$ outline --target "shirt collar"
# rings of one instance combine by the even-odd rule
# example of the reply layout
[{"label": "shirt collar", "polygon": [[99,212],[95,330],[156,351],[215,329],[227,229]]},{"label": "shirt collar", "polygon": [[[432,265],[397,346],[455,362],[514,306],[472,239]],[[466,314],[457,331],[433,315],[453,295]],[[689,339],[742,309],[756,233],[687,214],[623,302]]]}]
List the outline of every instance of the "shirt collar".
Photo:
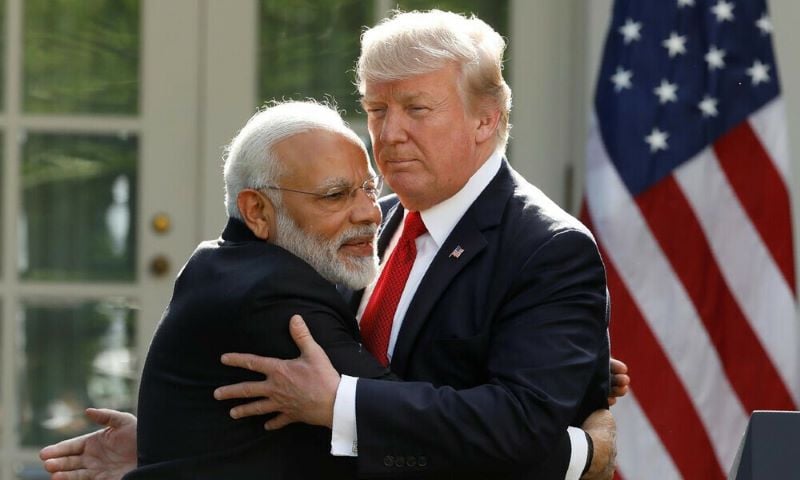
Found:
[{"label": "shirt collar", "polygon": [[484,163],[470,178],[467,182],[456,194],[426,210],[420,212],[429,234],[440,248],[460,220],[469,208],[488,185],[500,169],[502,162],[502,148],[494,151]]}]

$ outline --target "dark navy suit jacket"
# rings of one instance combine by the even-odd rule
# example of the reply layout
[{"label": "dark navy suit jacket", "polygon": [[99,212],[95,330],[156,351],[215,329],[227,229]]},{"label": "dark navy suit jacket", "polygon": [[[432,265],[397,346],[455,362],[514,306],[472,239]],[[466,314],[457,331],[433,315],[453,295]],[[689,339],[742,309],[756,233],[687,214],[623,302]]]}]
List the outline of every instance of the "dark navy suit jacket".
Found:
[{"label": "dark navy suit jacket", "polygon": [[276,431],[264,431],[265,416],[232,420],[228,413],[230,408],[245,401],[216,401],[212,395],[216,387],[237,382],[264,379],[261,375],[220,364],[220,355],[226,352],[246,352],[269,357],[294,358],[300,354],[288,332],[288,319],[295,313],[302,314],[315,339],[324,348],[338,372],[368,377],[384,377],[389,373],[360,345],[357,324],[348,306],[334,287],[303,261],[281,248],[258,239],[239,220],[230,220],[220,240],[201,243],[176,279],[172,299],[156,331],[145,362],[139,393],[138,416],[138,451],[140,467],[125,479],[351,479],[355,477],[355,459],[330,456],[330,429],[296,423]]},{"label": "dark navy suit jacket", "polygon": [[[439,251],[420,284],[401,325],[390,369],[405,381],[401,383],[366,379],[359,380],[356,395],[359,474],[367,476],[476,479],[563,479],[570,455],[567,425],[578,425],[595,409],[607,407],[609,351],[607,334],[608,304],[604,267],[594,240],[586,228],[512,170],[505,160],[498,174],[463,216]],[[390,197],[383,206],[395,205],[387,211],[379,245],[382,254],[403,216],[402,206]],[[350,304],[357,305],[361,298],[357,293]],[[455,249],[464,250],[460,255],[451,255]]]}]

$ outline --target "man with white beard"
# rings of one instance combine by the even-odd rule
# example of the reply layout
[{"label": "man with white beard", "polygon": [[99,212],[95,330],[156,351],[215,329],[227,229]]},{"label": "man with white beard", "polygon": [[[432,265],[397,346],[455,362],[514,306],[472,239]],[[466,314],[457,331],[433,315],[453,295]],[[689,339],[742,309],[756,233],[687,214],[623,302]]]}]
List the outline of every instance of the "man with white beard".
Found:
[{"label": "man with white beard", "polygon": [[236,421],[227,414],[231,406],[213,399],[213,390],[223,384],[260,377],[219,364],[220,354],[236,349],[283,358],[295,358],[299,353],[290,337],[287,319],[300,312],[329,356],[341,370],[376,378],[390,374],[361,345],[356,321],[333,284],[360,290],[373,280],[377,267],[375,237],[381,218],[377,203],[382,181],[370,167],[363,143],[345,124],[335,110],[310,102],[287,102],[266,109],[254,115],[230,145],[225,164],[226,202],[229,219],[220,239],[201,243],[177,278],[173,297],[155,334],[145,363],[139,394],[138,467],[125,478],[253,478],[266,475],[270,478],[354,478],[354,461],[329,455],[330,430],[306,425],[274,432],[263,429],[265,417]]}]

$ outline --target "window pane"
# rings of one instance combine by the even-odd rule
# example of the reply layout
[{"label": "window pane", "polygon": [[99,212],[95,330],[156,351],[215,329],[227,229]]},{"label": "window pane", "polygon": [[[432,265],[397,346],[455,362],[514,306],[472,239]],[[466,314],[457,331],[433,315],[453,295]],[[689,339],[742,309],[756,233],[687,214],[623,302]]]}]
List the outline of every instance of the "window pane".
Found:
[{"label": "window pane", "polygon": [[333,96],[339,106],[349,116],[355,115],[358,97],[354,85],[353,69],[359,52],[359,39],[362,26],[372,24],[374,19],[372,1],[350,0],[306,1],[260,0],[259,95],[262,101],[273,99],[301,99],[309,97],[321,99],[326,95]]},{"label": "window pane", "polygon": [[132,411],[135,397],[135,377],[137,370],[134,357],[135,325],[134,311],[126,301],[78,301],[49,302],[32,300],[25,303],[19,313],[19,339],[17,344],[19,408],[16,416],[22,446],[37,447],[96,429],[84,416],[84,409],[89,406],[100,406],[128,411]]},{"label": "window pane", "polygon": [[22,209],[19,221],[19,237],[18,266],[21,278],[28,280],[107,280],[126,281],[135,279],[136,252],[137,158],[138,143],[135,137],[118,137],[94,135],[37,134],[28,134],[22,149]]},{"label": "window pane", "polygon": [[40,113],[74,113],[135,114],[138,110],[139,27],[139,0],[25,0],[24,5],[24,63],[23,104],[25,112]]}]

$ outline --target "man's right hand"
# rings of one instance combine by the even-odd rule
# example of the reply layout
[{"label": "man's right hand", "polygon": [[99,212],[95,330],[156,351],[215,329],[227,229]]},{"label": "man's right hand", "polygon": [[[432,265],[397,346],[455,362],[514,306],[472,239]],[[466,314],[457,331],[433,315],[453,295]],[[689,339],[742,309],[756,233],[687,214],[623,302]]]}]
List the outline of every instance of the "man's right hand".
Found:
[{"label": "man's right hand", "polygon": [[615,469],[616,455],[616,426],[614,418],[610,411],[606,410],[597,410],[589,416],[580,427],[592,438],[593,448],[593,455],[591,464],[589,469],[581,478],[581,480],[608,480],[612,479]]},{"label": "man's right hand", "polygon": [[106,409],[94,409],[90,408],[86,410],[87,418],[106,428],[85,435],[73,438],[48,446],[41,450],[40,457],[44,462],[45,469],[51,473],[51,480],[119,480],[127,473],[136,468],[137,460],[136,428],[138,420],[132,414]]},{"label": "man's right hand", "polygon": [[290,320],[289,328],[290,333],[300,352],[300,356],[290,360],[262,357],[250,354],[230,353],[222,355],[222,363],[229,366],[243,368],[265,375],[265,380],[238,383],[217,388],[214,393],[215,399],[220,400],[247,398],[258,398],[255,401],[235,407],[229,412],[234,419],[277,412],[280,414],[266,422],[265,428],[273,430],[281,428],[291,423],[298,422],[332,428],[334,403],[340,379],[339,374],[334,368],[322,347],[315,342],[307,326],[300,315],[294,315]]}]

